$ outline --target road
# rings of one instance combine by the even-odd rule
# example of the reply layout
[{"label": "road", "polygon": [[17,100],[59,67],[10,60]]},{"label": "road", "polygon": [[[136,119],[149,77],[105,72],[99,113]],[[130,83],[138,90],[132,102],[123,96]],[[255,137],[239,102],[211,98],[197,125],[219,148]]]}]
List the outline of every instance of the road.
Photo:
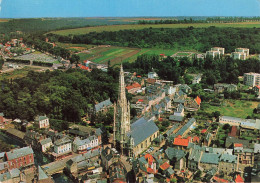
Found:
[{"label": "road", "polygon": [[42,166],[42,169],[47,173],[45,174],[51,175],[62,172],[63,170],[66,166],[66,162],[71,159],[79,155],[80,154],[74,154],[72,155],[67,157],[62,160],[60,160],[53,162],[50,163]]}]

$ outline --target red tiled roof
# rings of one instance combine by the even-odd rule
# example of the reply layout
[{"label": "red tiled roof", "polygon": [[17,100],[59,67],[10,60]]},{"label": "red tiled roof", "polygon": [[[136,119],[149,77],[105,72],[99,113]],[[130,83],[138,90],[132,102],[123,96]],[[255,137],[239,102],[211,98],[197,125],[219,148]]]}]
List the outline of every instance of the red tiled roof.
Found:
[{"label": "red tiled roof", "polygon": [[156,81],[156,79],[148,78],[147,81],[149,83],[154,84]]},{"label": "red tiled roof", "polygon": [[243,144],[235,143],[234,142],[234,147],[243,147]]},{"label": "red tiled roof", "polygon": [[148,167],[147,170],[148,173],[155,173],[153,169]]},{"label": "red tiled roof", "polygon": [[140,87],[142,86],[138,83],[133,83],[132,86],[136,87],[134,88]]},{"label": "red tiled roof", "polygon": [[195,100],[198,105],[202,104],[201,103],[201,101],[200,97],[197,96]]},{"label": "red tiled roof", "polygon": [[160,56],[165,56],[165,54],[160,54]]},{"label": "red tiled roof", "polygon": [[259,90],[260,88],[260,86],[256,86],[258,85],[254,86],[257,87]]},{"label": "red tiled roof", "polygon": [[146,154],[145,157],[145,159],[148,159],[148,162],[151,166],[153,162],[153,160],[154,160],[152,155],[150,154]]},{"label": "red tiled roof", "polygon": [[221,182],[228,183],[228,180],[222,179],[218,177],[214,176],[213,179],[218,182]]},{"label": "red tiled roof", "polygon": [[200,141],[199,137],[195,136],[194,138],[193,136],[193,142],[199,142]]},{"label": "red tiled roof", "polygon": [[30,48],[26,48],[26,50],[30,50]]},{"label": "red tiled roof", "polygon": [[163,170],[165,170],[169,168],[171,166],[166,162],[164,163],[159,167]]},{"label": "red tiled roof", "polygon": [[143,102],[145,100],[141,99],[138,99],[138,102]]},{"label": "red tiled roof", "polygon": [[182,146],[186,146],[187,147],[189,143],[189,139],[187,139],[175,138],[173,144],[175,145]]},{"label": "red tiled roof", "polygon": [[232,126],[231,132],[227,135],[230,136],[235,137],[237,133],[237,127],[236,126]]},{"label": "red tiled roof", "polygon": [[139,75],[136,77],[141,78],[141,76]]},{"label": "red tiled roof", "polygon": [[90,70],[88,69],[90,68],[83,65],[79,64],[77,65],[81,68],[79,69],[86,70]]},{"label": "red tiled roof", "polygon": [[183,136],[179,135],[175,138],[181,138]]},{"label": "red tiled roof", "polygon": [[242,177],[238,174],[235,180],[236,183],[244,183],[244,181]]},{"label": "red tiled roof", "polygon": [[201,133],[205,133],[207,130],[208,129],[205,129],[201,130]]},{"label": "red tiled roof", "polygon": [[134,88],[138,88],[142,86],[138,83],[134,83],[131,85],[126,87],[127,90],[133,89]]}]

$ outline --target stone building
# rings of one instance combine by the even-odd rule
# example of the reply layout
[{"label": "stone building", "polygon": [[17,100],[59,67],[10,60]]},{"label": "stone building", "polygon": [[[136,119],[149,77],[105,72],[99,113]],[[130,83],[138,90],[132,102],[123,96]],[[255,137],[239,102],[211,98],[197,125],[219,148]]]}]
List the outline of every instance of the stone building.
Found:
[{"label": "stone building", "polygon": [[124,74],[122,65],[121,65],[119,81],[119,94],[117,104],[114,105],[114,114],[113,137],[113,142],[114,146],[121,154],[125,154],[132,157],[132,156],[137,155],[150,146],[152,142],[159,134],[159,129],[156,125],[152,120],[148,120],[144,118],[141,118],[134,122],[135,123],[130,124],[130,105],[129,100],[128,102],[126,98],[125,87]]}]

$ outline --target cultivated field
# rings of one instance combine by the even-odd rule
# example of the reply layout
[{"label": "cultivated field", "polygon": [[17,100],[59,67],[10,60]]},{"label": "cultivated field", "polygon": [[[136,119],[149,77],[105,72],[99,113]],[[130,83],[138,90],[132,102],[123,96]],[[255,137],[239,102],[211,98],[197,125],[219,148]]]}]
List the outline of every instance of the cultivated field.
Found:
[{"label": "cultivated field", "polygon": [[201,28],[213,26],[220,27],[227,27],[246,28],[254,28],[252,27],[260,28],[260,26],[259,22],[242,22],[240,23],[200,23],[180,24],[147,24],[143,25],[139,24],[127,25],[116,25],[102,26],[88,27],[82,28],[70,29],[55,31],[50,32],[52,33],[62,35],[67,35],[71,34],[75,35],[80,34],[86,34],[92,32],[115,31],[130,29],[134,29],[139,30],[137,29],[151,28],[149,27],[156,28],[186,28],[190,26],[192,26],[196,28]]},{"label": "cultivated field", "polygon": [[79,44],[68,44],[58,43],[59,46],[72,50],[73,49],[80,57],[80,61],[89,60],[98,63],[103,63],[101,64],[107,63],[109,59],[110,60],[112,65],[127,61],[131,62],[135,61],[138,56],[144,54],[153,54],[157,55],[164,54],[167,56],[170,56],[177,52],[177,50],[158,49],[154,48],[142,48],[144,49],[136,48],[123,47],[109,46],[104,45],[102,46],[89,45]]}]

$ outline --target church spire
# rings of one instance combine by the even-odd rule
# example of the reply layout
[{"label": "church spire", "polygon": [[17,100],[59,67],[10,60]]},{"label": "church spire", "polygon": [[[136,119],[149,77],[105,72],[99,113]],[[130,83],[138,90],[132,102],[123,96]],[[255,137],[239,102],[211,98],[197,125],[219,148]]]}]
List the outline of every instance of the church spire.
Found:
[{"label": "church spire", "polygon": [[114,143],[117,144],[118,144],[117,147],[119,146],[120,150],[120,151],[122,154],[127,145],[128,140],[127,134],[130,130],[130,103],[128,102],[127,101],[126,97],[125,88],[124,73],[122,64],[121,64],[119,80],[119,91],[117,104],[115,109],[114,110],[115,114],[114,115],[115,119],[114,120],[114,133],[116,138],[114,139]]},{"label": "church spire", "polygon": [[118,101],[125,102],[126,102],[125,88],[124,73],[122,63],[121,65],[120,71],[119,82],[119,92]]}]

